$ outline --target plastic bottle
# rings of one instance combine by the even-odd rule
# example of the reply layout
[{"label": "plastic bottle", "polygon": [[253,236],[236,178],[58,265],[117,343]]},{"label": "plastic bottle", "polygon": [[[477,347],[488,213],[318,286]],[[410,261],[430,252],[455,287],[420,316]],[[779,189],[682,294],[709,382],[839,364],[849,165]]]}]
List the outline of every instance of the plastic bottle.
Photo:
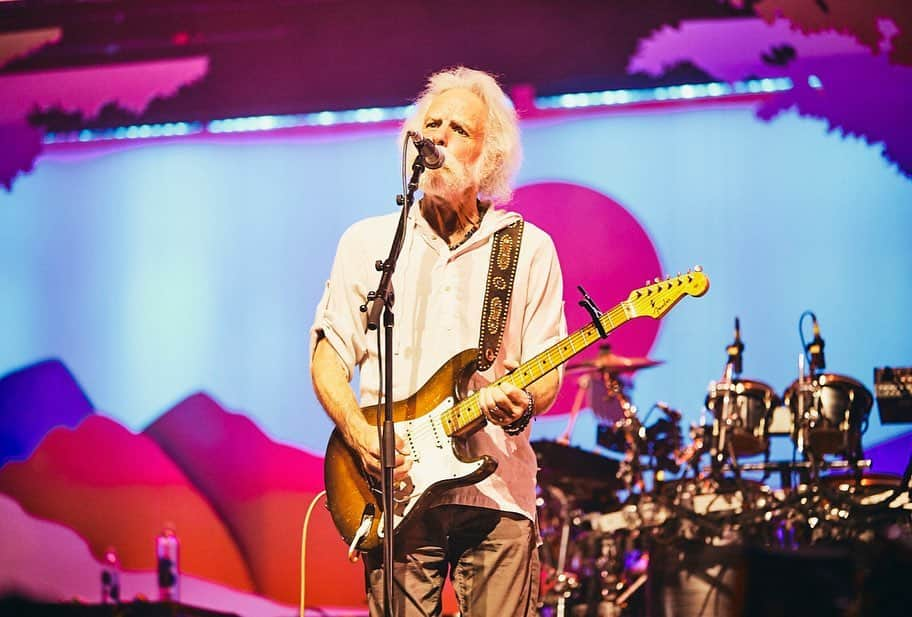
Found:
[{"label": "plastic bottle", "polygon": [[118,557],[116,551],[113,547],[109,547],[106,551],[104,557],[103,566],[101,572],[101,604],[116,604],[120,602],[120,566]]},{"label": "plastic bottle", "polygon": [[179,541],[172,525],[166,525],[162,532],[156,539],[156,551],[158,578],[159,594],[159,601],[179,602],[180,578],[179,561]]}]

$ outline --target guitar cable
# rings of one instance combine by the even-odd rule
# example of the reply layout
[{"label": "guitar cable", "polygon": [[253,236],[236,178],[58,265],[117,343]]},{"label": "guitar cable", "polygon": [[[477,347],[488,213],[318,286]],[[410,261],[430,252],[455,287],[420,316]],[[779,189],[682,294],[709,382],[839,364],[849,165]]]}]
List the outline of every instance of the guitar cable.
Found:
[{"label": "guitar cable", "polygon": [[[307,534],[312,513],[314,508],[322,497],[326,497],[326,490],[324,489],[315,496],[307,508],[302,528],[300,559],[300,594],[299,617],[305,617],[306,611],[306,546]],[[383,389],[383,371],[380,333],[381,329],[377,328],[378,350],[378,368],[380,387],[380,400],[384,396]],[[380,428],[382,425],[380,414],[380,406],[378,403],[377,409],[378,443],[380,438]]]},{"label": "guitar cable", "polygon": [[321,498],[326,496],[326,490],[323,490],[314,497],[307,509],[304,520],[302,529],[300,571],[300,598],[299,617],[305,617],[306,607],[305,601],[306,593],[305,581],[306,547],[307,533],[311,516],[314,508]]}]

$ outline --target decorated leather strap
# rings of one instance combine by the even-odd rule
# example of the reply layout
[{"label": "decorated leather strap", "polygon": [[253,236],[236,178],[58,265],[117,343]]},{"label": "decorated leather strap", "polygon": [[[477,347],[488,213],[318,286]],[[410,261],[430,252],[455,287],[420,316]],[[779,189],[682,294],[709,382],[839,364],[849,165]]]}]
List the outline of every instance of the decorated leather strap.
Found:
[{"label": "decorated leather strap", "polygon": [[521,219],[499,230],[494,234],[485,291],[476,364],[478,371],[485,371],[492,365],[497,356],[501,345],[510,303],[522,236],[524,221]]}]

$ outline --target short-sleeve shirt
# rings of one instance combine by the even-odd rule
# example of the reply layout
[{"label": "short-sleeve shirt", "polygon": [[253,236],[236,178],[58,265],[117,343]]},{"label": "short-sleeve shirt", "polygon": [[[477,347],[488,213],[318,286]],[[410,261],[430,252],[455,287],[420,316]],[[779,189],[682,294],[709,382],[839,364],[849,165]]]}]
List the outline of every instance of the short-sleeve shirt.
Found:
[{"label": "short-sleeve shirt", "polygon": [[[434,232],[415,206],[409,216],[404,244],[393,280],[395,297],[393,400],[399,401],[418,391],[439,368],[458,353],[477,346],[493,233],[521,218],[517,213],[489,208],[479,228],[465,244],[453,250]],[[379,373],[376,331],[366,331],[366,314],[360,311],[368,292],[375,289],[380,276],[373,264],[387,255],[399,218],[398,213],[361,220],[350,227],[340,239],[330,277],[317,310],[311,334],[311,354],[321,333],[347,365],[350,381],[359,368],[360,405],[367,406],[378,402]],[[566,336],[561,271],[553,241],[545,232],[526,221],[523,234],[509,310],[499,353],[490,369],[473,377],[472,390],[505,375],[505,360],[521,364]],[[535,493],[536,459],[529,442],[530,427],[518,436],[508,436],[500,427],[489,424],[468,438],[468,453],[475,455],[487,454],[498,460],[498,469],[479,483],[446,491],[429,505],[452,504],[471,505],[518,513],[535,521]]]}]

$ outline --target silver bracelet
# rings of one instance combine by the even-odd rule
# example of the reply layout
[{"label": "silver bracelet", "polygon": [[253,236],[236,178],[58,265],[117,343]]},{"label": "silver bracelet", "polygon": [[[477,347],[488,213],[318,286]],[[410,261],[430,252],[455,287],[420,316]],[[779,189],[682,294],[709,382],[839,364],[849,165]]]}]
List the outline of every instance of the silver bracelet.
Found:
[{"label": "silver bracelet", "polygon": [[528,404],[522,415],[520,417],[510,424],[502,427],[505,432],[509,435],[514,436],[521,434],[534,416],[534,411],[535,403],[533,395],[527,390],[523,390],[528,398]]}]

